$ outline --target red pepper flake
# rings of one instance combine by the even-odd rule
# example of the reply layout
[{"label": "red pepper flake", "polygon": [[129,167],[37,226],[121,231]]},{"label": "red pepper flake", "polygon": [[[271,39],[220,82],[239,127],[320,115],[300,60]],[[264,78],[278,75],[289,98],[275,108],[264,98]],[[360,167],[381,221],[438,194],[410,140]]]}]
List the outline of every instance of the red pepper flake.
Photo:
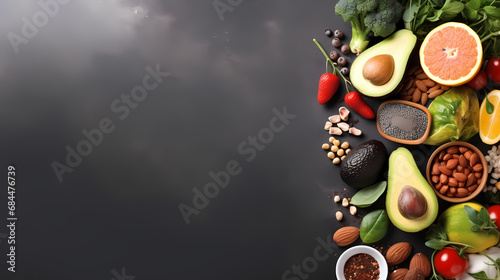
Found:
[{"label": "red pepper flake", "polygon": [[379,265],[377,261],[370,255],[365,253],[360,253],[362,254],[357,254],[349,258],[346,263],[344,267],[344,275],[346,279],[351,280],[366,280],[373,279],[371,280],[379,279],[380,270],[379,269]]}]

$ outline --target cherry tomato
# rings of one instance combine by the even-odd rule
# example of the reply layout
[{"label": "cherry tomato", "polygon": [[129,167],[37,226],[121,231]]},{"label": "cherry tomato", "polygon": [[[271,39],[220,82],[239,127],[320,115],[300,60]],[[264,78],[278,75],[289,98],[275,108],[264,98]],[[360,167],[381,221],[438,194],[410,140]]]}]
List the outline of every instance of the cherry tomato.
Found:
[{"label": "cherry tomato", "polygon": [[465,273],[468,266],[468,259],[460,257],[456,251],[452,248],[444,248],[438,252],[435,256],[434,261],[434,265],[438,273],[444,277],[448,279],[452,279],[460,276]]},{"label": "cherry tomato", "polygon": [[471,88],[476,91],[482,89],[486,86],[488,79],[487,75],[485,71],[479,71],[472,80],[467,83],[467,85]]},{"label": "cherry tomato", "polygon": [[495,225],[500,228],[500,205],[494,205],[487,208],[488,214],[489,212],[490,218],[491,220],[495,220]]},{"label": "cherry tomato", "polygon": [[500,84],[500,58],[495,57],[491,57],[488,61],[485,69],[488,77],[494,82],[498,84]]}]

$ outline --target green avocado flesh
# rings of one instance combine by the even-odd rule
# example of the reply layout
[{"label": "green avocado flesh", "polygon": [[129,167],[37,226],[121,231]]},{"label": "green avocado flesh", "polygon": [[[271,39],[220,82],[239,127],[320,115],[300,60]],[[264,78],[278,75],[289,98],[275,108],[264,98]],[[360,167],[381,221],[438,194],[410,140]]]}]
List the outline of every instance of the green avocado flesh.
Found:
[{"label": "green avocado flesh", "polygon": [[[434,191],[423,176],[418,168],[410,151],[405,148],[401,147],[391,153],[389,159],[388,186],[386,200],[386,207],[387,213],[392,223],[398,228],[403,231],[410,232],[417,232],[426,228],[432,224],[436,218],[438,213],[438,201]],[[417,190],[425,200],[427,208],[421,217],[412,218],[408,218],[402,215],[398,202],[399,197],[405,186],[410,186]]]},{"label": "green avocado flesh", "polygon": [[[407,64],[417,39],[411,31],[404,29],[397,31],[390,36],[379,43],[363,51],[354,61],[350,70],[350,78],[353,85],[359,92],[369,97],[384,97],[394,92],[403,79]],[[389,55],[393,57],[394,61],[394,69],[392,75],[388,81],[381,85],[375,85],[363,76],[363,69],[367,61],[374,57],[381,55]]]}]

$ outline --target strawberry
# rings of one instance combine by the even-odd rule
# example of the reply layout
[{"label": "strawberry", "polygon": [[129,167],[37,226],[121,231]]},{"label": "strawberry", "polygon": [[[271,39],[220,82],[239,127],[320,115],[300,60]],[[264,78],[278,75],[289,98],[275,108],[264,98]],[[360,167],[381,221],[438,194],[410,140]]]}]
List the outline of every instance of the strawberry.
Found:
[{"label": "strawberry", "polygon": [[375,114],[371,107],[370,107],[358,92],[354,91],[351,92],[347,94],[346,94],[344,99],[346,104],[353,110],[364,118],[371,119],[375,118]]},{"label": "strawberry", "polygon": [[338,89],[340,84],[340,80],[339,77],[331,73],[324,73],[320,78],[318,90],[318,94],[317,99],[320,104],[324,104],[330,100],[334,95]]}]

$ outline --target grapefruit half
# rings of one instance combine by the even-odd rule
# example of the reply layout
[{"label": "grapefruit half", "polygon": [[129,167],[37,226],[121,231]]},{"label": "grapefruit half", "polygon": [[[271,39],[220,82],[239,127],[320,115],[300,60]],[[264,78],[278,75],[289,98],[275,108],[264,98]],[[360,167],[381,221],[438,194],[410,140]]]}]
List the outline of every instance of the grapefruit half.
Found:
[{"label": "grapefruit half", "polygon": [[483,51],[479,36],[469,27],[463,23],[453,22],[448,22],[437,27],[430,32],[425,38],[421,46],[419,53],[421,66],[429,78],[438,83],[449,86],[458,86],[469,82],[477,73],[481,68]]}]

